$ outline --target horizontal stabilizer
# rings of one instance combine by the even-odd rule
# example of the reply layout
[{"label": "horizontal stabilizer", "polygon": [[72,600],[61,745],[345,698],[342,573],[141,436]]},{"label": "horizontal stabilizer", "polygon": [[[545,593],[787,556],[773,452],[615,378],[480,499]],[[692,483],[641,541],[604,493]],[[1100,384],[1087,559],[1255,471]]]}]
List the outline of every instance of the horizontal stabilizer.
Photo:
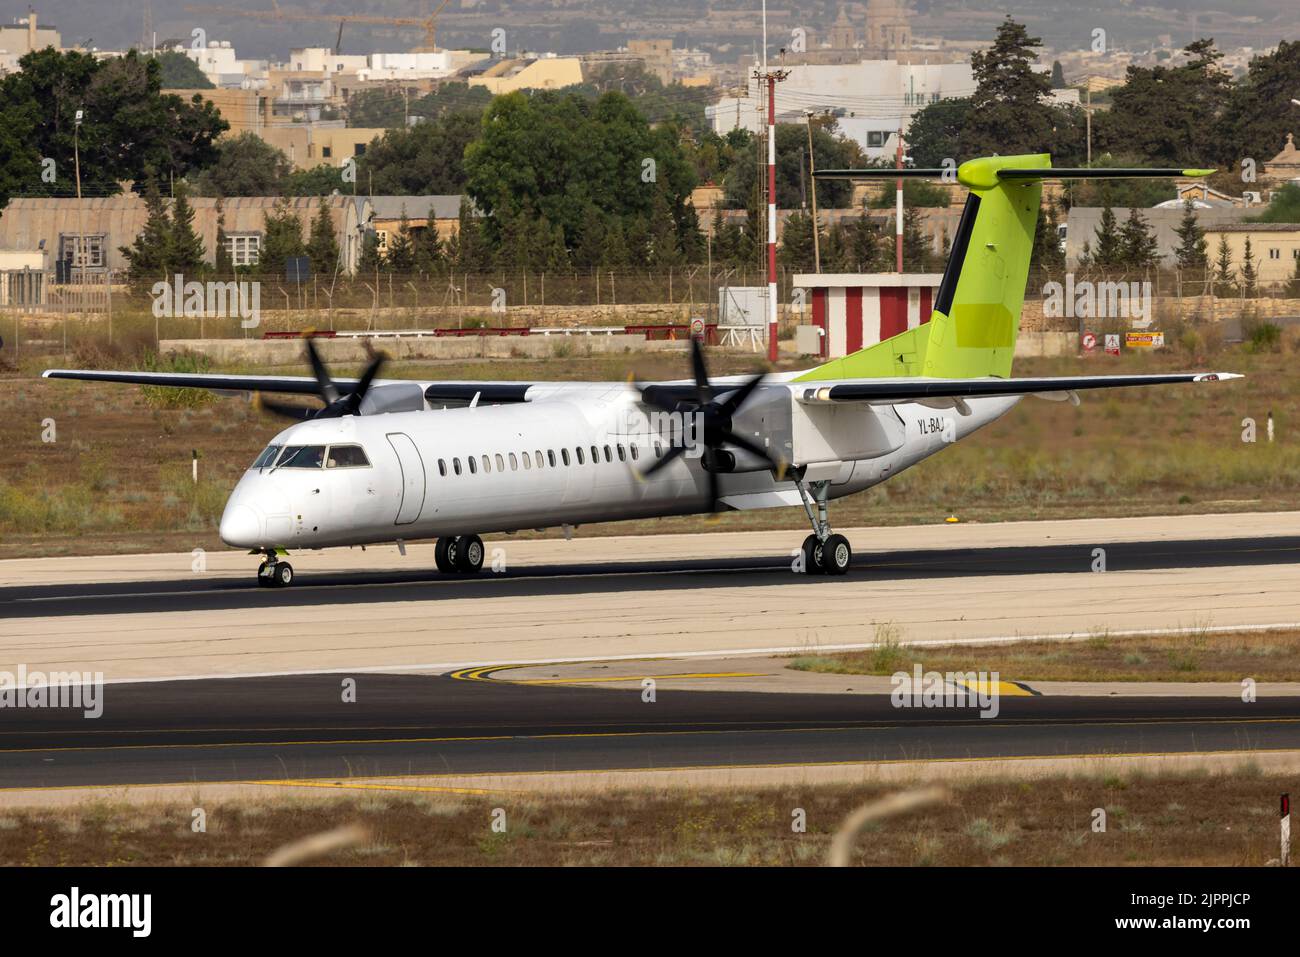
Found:
[{"label": "horizontal stabilizer", "polygon": [[919,378],[853,382],[808,387],[797,392],[795,398],[805,403],[840,402],[877,402],[888,403],[945,398],[960,398],[1038,394],[1047,395],[1094,389],[1106,389],[1197,382],[1210,382],[1242,378],[1241,374],[1210,372],[1136,375],[1037,377],[1007,379],[987,378],[965,379],[923,379]]}]

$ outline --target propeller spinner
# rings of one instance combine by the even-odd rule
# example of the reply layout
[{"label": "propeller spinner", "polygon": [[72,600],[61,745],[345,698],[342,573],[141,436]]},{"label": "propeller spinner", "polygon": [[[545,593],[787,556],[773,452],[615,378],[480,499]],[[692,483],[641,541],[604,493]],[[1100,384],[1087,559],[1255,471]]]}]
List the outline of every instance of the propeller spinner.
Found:
[{"label": "propeller spinner", "polygon": [[[663,412],[695,417],[702,446],[702,464],[709,478],[710,511],[716,511],[720,498],[718,473],[731,470],[735,462],[734,454],[723,447],[731,445],[766,461],[779,479],[785,472],[786,462],[774,460],[769,453],[750,439],[733,431],[733,417],[766,378],[765,372],[755,375],[737,387],[725,387],[719,391],[709,380],[702,349],[698,340],[692,339],[691,363],[695,386],[695,402],[683,401],[675,397],[674,391],[655,385],[641,386],[634,383],[643,403]],[[682,436],[676,438],[664,456],[639,474],[646,479],[688,451]]]}]

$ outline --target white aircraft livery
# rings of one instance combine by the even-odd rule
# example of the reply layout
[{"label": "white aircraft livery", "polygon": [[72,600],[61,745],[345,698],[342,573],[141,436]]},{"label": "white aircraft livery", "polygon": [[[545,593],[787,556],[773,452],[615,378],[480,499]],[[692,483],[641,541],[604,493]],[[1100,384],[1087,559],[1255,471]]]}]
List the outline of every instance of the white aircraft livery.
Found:
[{"label": "white aircraft livery", "polygon": [[[812,530],[803,543],[803,567],[808,574],[846,574],[852,561],[851,545],[829,525],[829,502],[876,485],[1003,415],[1026,394],[1078,403],[1081,390],[1226,380],[1239,375],[1218,373],[1010,378],[1043,181],[1046,177],[1202,175],[1204,170],[1052,170],[1048,155],[981,158],[962,164],[956,176],[970,190],[929,322],[805,372],[709,379],[701,347],[692,341],[692,379],[665,383],[411,381],[378,379],[382,358],[374,360],[360,378],[334,380],[309,337],[305,340],[313,377],[52,370],[45,377],[212,389],[223,392],[316,395],[324,405],[318,410],[261,397],[263,408],[296,421],[272,439],[236,484],[219,523],[223,542],[265,556],[256,573],[259,585],[288,586],[295,578],[288,550],[436,539],[435,559],[440,572],[477,573],[485,560],[481,534],[690,513],[802,506]],[[821,171],[821,177],[941,176],[942,170]]]}]

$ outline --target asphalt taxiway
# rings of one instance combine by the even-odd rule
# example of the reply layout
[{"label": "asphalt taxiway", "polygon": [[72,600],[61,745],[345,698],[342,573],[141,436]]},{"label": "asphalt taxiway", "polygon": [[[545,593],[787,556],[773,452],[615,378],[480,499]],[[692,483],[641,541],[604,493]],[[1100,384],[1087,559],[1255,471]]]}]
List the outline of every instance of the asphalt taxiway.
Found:
[{"label": "asphalt taxiway", "polygon": [[994,758],[1300,751],[1300,697],[1264,697],[1249,705],[1236,698],[1001,697],[995,717],[982,717],[979,708],[896,709],[887,695],[816,694],[661,690],[648,701],[639,684],[624,689],[527,684],[480,677],[472,670],[454,675],[362,675],[345,695],[341,678],[325,675],[125,684],[105,688],[103,715],[91,720],[71,710],[9,710],[0,725],[0,789],[217,782],[374,779],[405,776],[772,766]]},{"label": "asphalt taxiway", "polygon": [[979,641],[1000,638],[1300,626],[1300,515],[1248,514],[848,530],[857,549],[853,569],[843,578],[796,575],[789,566],[800,533],[790,531],[525,541],[489,540],[489,564],[477,577],[439,576],[428,545],[410,545],[404,557],[393,548],[296,553],[297,584],[287,590],[256,588],[249,557],[235,552],[0,561],[0,668],[100,671],[108,681],[331,672],[443,671],[478,664],[772,653],[869,646],[883,624],[904,643]]}]

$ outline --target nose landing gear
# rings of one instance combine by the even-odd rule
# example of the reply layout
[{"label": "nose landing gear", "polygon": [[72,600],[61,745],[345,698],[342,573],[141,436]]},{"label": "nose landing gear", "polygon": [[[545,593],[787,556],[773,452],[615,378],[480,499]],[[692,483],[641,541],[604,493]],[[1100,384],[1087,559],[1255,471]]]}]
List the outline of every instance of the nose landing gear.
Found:
[{"label": "nose landing gear", "polygon": [[294,571],[291,565],[281,558],[281,553],[273,549],[268,549],[266,553],[267,559],[260,564],[257,571],[257,583],[259,587],[287,587],[294,582]]}]

